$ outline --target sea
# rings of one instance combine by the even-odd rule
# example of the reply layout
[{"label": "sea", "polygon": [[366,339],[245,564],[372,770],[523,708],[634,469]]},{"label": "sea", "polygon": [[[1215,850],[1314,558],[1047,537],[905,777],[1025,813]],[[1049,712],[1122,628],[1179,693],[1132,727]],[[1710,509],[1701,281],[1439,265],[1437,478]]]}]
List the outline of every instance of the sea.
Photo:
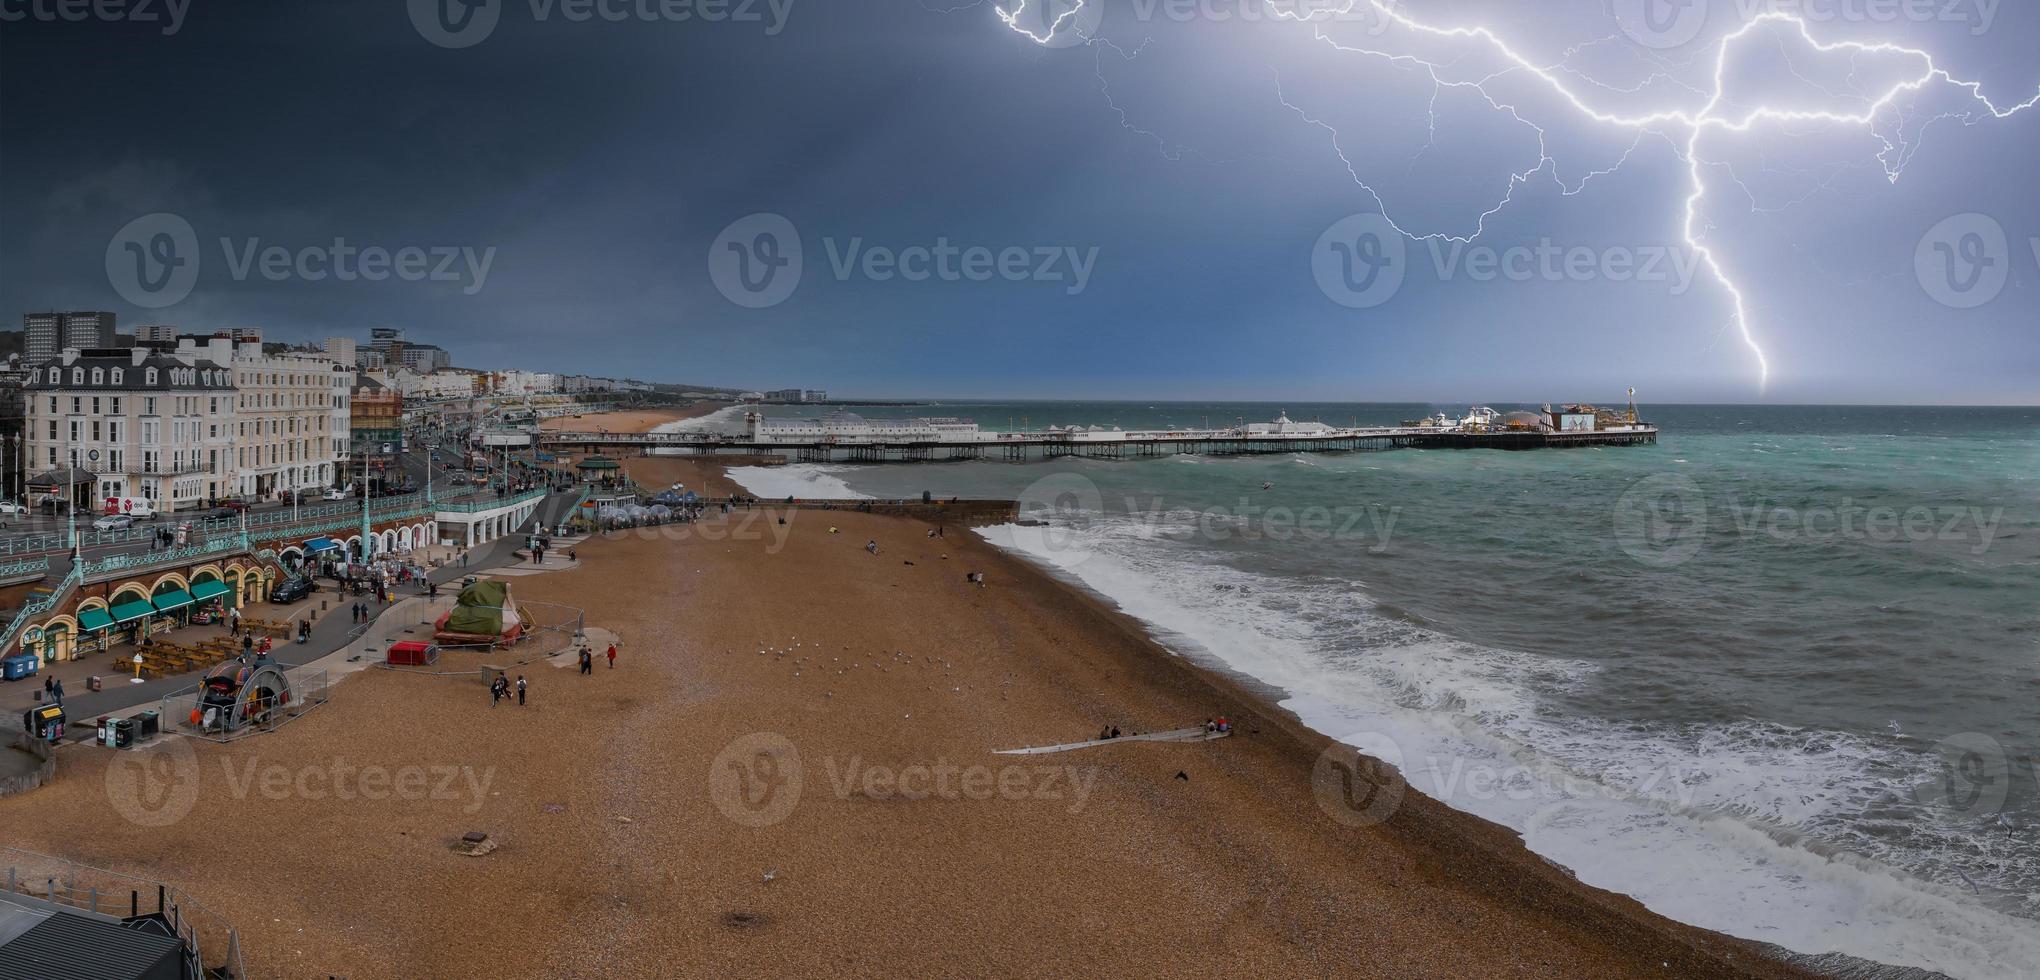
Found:
[{"label": "sea", "polygon": [[[1447,450],[1088,460],[746,467],[731,474],[759,497],[1017,497],[1022,520],[981,534],[1135,616],[1170,650],[1260,680],[1309,726],[1399,766],[1412,789],[1516,830],[1537,854],[1677,920],[1809,954],[1836,953],[1963,978],[2040,977],[2040,408],[1643,406],[1641,416],[1663,428],[1656,446],[1531,451]],[[1367,425],[1465,413],[1469,405],[1254,403],[1003,402],[851,408],[870,417],[962,416],[997,430],[1072,424],[1137,429],[1221,426],[1276,417]],[[766,407],[769,416],[813,415],[814,408]],[[735,412],[692,424],[738,427]]]}]

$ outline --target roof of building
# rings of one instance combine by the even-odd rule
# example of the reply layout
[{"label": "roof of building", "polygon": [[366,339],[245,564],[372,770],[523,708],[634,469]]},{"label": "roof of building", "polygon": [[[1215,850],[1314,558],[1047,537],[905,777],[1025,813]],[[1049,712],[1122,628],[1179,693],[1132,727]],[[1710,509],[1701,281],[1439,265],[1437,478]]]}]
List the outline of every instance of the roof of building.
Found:
[{"label": "roof of building", "polygon": [[0,895],[0,976],[2,980],[118,980],[176,976],[183,945],[173,936],[126,927],[115,921],[16,895]]},{"label": "roof of building", "polygon": [[[65,351],[65,356],[41,364],[31,371],[26,387],[39,390],[234,390],[232,376],[225,368],[207,361],[186,362],[168,354],[152,352],[137,357],[137,349],[103,349]],[[148,383],[148,371],[151,367],[158,370],[156,383]],[[73,381],[75,367],[86,370],[81,381]],[[101,380],[94,382],[92,372],[95,368],[104,369]],[[176,380],[186,376],[187,370],[190,382]]]}]

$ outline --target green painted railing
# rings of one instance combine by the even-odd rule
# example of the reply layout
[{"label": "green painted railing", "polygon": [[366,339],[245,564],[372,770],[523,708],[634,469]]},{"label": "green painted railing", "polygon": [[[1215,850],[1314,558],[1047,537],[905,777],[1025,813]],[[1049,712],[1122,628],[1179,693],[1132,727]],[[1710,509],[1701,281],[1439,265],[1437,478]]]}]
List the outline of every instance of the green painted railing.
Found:
[{"label": "green painted railing", "polygon": [[240,533],[197,544],[176,547],[166,550],[108,556],[103,559],[88,559],[78,564],[87,580],[161,566],[172,566],[228,552],[242,552],[249,549],[248,538]]},{"label": "green painted railing", "polygon": [[33,575],[39,578],[47,576],[50,568],[50,563],[47,555],[34,558],[22,560],[0,565],[0,581]]},{"label": "green painted railing", "polygon": [[0,635],[0,653],[11,650],[31,621],[58,607],[68,597],[69,593],[83,582],[83,565],[74,565],[67,575],[50,593],[30,599]]}]

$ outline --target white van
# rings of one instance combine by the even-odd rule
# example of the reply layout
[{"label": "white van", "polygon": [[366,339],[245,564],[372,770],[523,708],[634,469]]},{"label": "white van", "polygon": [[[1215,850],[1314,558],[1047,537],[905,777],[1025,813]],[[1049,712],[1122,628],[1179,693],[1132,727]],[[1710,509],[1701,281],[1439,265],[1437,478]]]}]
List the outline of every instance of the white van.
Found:
[{"label": "white van", "polygon": [[110,497],[105,499],[103,509],[105,515],[125,515],[138,519],[147,518],[156,516],[152,501],[145,498],[129,497]]}]

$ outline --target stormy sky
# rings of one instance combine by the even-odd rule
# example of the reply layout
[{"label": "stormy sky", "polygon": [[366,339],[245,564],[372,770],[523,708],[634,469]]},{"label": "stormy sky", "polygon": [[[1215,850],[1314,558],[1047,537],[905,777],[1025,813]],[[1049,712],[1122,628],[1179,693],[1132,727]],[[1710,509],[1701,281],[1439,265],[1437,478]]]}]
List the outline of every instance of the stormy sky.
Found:
[{"label": "stormy sky", "polygon": [[[2038,109],[1994,119],[1969,90],[1936,80],[1854,125],[1813,115],[1855,113],[1922,64],[1904,52],[1819,51],[1782,20],[1740,34],[1713,99],[1717,43],[1769,7],[1748,0],[1615,0],[1408,3],[1407,14],[1433,26],[1484,26],[1604,116],[1792,109],[1801,116],[1702,133],[1694,232],[1743,295],[1769,378],[1734,322],[1731,295],[1685,238],[1693,164],[1680,123],[1598,123],[1482,38],[1428,36],[1371,18],[1280,19],[1263,0],[1092,0],[1047,44],[1037,8],[1003,24],[991,4],[952,0],[440,0],[302,3],[0,0],[0,311],[114,309],[124,325],[261,326],[272,339],[311,340],[396,325],[474,368],[524,367],[708,384],[824,387],[839,395],[1397,400],[1615,400],[1632,384],[1646,401],[2040,403]],[[2004,108],[2040,93],[2040,7],[1987,0],[1811,0],[1785,4],[1822,43],[1887,41],[1932,51],[1937,65]]]}]

